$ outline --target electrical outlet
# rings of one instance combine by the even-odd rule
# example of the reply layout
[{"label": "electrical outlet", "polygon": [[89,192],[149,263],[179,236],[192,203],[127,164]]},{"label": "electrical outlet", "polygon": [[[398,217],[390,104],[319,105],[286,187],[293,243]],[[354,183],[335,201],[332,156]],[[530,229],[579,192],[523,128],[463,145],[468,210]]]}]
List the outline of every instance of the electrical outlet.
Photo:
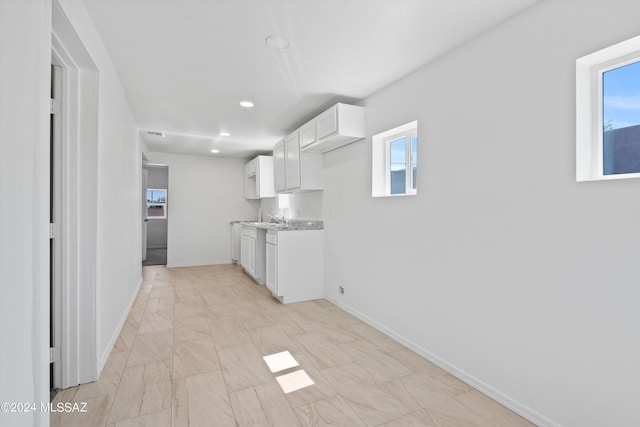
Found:
[{"label": "electrical outlet", "polygon": [[344,294],[344,288],[341,286],[339,286],[339,292],[340,294]]}]

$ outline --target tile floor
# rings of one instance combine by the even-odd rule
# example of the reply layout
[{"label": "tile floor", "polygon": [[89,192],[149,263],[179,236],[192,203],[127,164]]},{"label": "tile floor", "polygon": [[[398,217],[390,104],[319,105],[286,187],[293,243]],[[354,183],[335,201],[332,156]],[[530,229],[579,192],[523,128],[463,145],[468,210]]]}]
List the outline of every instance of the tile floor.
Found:
[{"label": "tile floor", "polygon": [[147,249],[147,253],[146,260],[142,262],[142,266],[167,265],[167,248],[154,248],[152,249]]},{"label": "tile floor", "polygon": [[[265,287],[257,285],[235,265],[167,269],[163,266],[143,267],[143,285],[99,380],[59,392],[54,402],[87,402],[87,413],[53,413],[51,419],[52,427],[94,426],[98,427],[233,426],[308,426],[312,425],[351,426],[532,426],[528,422],[379,332],[324,300],[284,305],[271,298]],[[275,378],[281,374],[270,372],[262,357],[287,350],[300,365],[282,373],[305,371],[316,384],[287,394],[283,393]]]}]

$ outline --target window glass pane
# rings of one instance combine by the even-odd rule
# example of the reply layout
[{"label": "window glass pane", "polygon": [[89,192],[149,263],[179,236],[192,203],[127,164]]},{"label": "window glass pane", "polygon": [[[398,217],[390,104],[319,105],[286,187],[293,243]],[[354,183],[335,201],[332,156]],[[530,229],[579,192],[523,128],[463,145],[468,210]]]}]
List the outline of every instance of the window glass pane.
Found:
[{"label": "window glass pane", "polygon": [[412,189],[416,189],[417,168],[417,137],[412,137],[411,142],[411,161],[412,185]]},{"label": "window glass pane", "polygon": [[406,137],[401,137],[389,142],[390,164],[390,194],[402,194],[406,193]]},{"label": "window glass pane", "polygon": [[147,189],[147,218],[166,218],[166,213],[167,189]]},{"label": "window glass pane", "polygon": [[604,72],[602,77],[603,121],[603,174],[607,175],[640,172],[640,61]]},{"label": "window glass pane", "polygon": [[150,203],[165,203],[166,201],[166,190],[162,189],[151,189],[147,190],[147,202]]}]

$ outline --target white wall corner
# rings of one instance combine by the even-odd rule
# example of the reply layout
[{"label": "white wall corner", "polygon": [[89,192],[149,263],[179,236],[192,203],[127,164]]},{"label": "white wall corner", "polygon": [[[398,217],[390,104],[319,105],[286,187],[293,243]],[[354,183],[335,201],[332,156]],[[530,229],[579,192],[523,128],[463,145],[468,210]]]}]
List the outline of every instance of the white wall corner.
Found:
[{"label": "white wall corner", "polygon": [[118,322],[118,326],[109,340],[106,347],[100,356],[99,355],[97,370],[97,376],[99,377],[106,364],[127,319],[135,302],[144,279],[141,277],[136,288],[127,305],[126,309]]}]

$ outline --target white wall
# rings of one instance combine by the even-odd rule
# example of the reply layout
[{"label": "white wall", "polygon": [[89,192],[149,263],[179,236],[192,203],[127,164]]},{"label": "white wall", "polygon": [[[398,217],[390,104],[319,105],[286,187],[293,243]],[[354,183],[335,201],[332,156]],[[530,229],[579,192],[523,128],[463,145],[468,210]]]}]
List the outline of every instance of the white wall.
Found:
[{"label": "white wall", "polygon": [[231,263],[230,240],[231,235],[230,220],[256,220],[260,202],[245,200],[244,195],[244,168],[245,160],[238,159],[180,155],[150,152],[150,161],[154,163],[167,164],[169,173],[167,266],[172,267]]},{"label": "white wall", "polygon": [[[48,269],[48,214],[49,198],[48,175],[49,118],[48,113],[51,18],[51,6],[49,2],[26,2],[18,0],[1,0],[0,5],[0,348],[0,402],[48,402],[48,361],[49,321],[47,316],[49,296]],[[0,427],[48,426],[48,414],[37,412],[16,414],[0,413]]]},{"label": "white wall", "polygon": [[267,221],[271,220],[264,213],[268,213],[272,215],[284,215],[288,218],[313,219],[322,219],[323,209],[323,191],[309,191],[311,192],[294,193],[286,195],[289,199],[289,207],[284,209],[279,209],[278,197],[268,198],[261,199],[261,206],[263,213],[263,219]]},{"label": "white wall", "polygon": [[140,217],[141,159],[136,126],[119,79],[104,45],[82,3],[70,0],[60,0],[61,7],[85,47],[97,69],[99,77],[98,98],[97,185],[97,234],[96,302],[97,318],[96,344],[99,372],[105,363],[136,293],[141,277],[141,227]]},{"label": "white wall", "polygon": [[[545,1],[367,99],[367,139],[325,155],[324,211],[326,230],[326,279],[328,296],[368,319],[440,363],[543,425],[583,426],[640,426],[637,385],[640,381],[638,246],[640,239],[640,180],[575,183],[575,58],[639,34],[640,1]],[[419,165],[417,197],[371,198],[371,135],[416,119],[419,123]],[[337,294],[339,284],[345,287],[345,295]]]}]

